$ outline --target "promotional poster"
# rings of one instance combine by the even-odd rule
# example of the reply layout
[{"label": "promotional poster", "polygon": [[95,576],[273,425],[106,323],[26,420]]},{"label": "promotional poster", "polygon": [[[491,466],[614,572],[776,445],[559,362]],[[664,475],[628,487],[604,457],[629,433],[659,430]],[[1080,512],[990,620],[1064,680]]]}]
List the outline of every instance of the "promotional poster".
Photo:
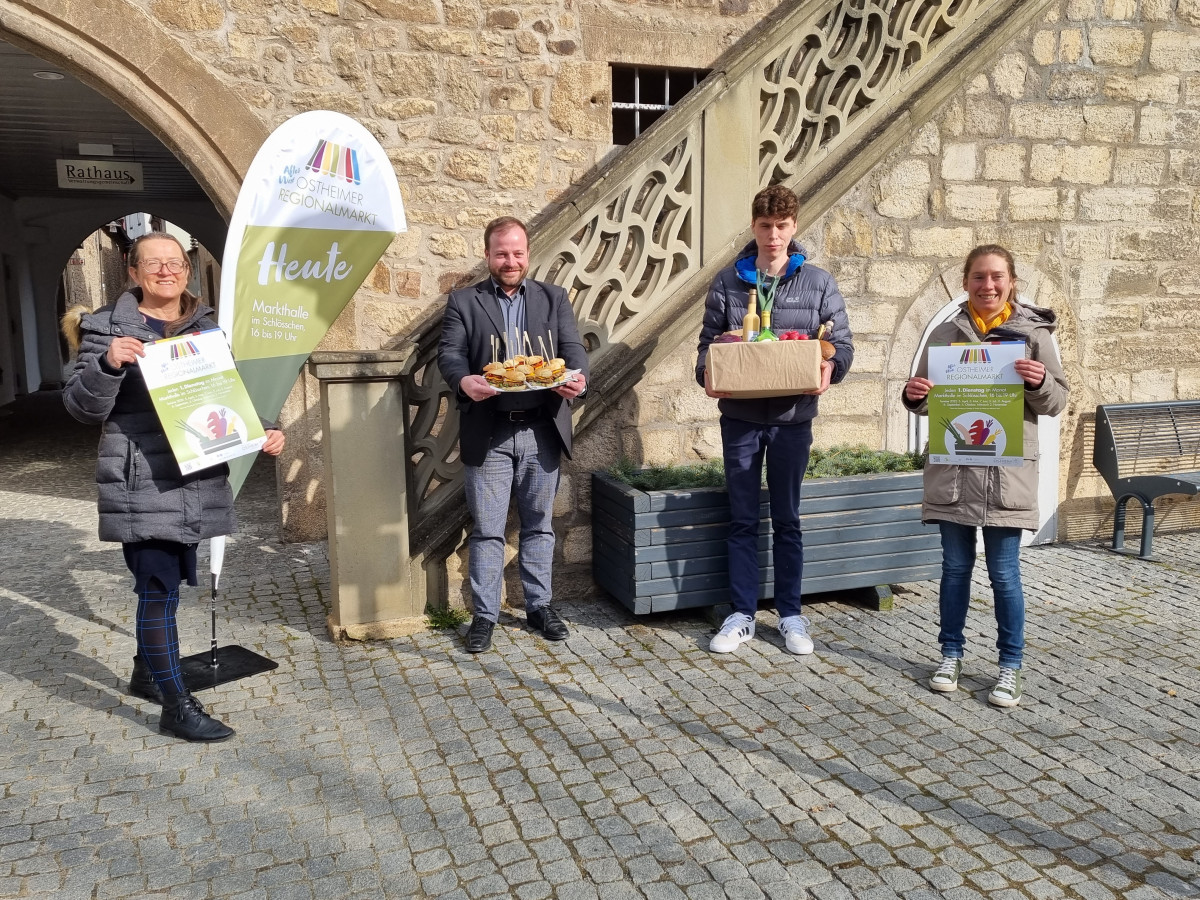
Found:
[{"label": "promotional poster", "polygon": [[[219,324],[229,337],[238,369],[256,409],[267,419],[275,421],[305,361],[398,233],[407,230],[402,202],[392,164],[375,138],[359,123],[339,113],[312,110],[287,120],[266,139],[247,173],[231,219],[222,266]],[[238,486],[246,473],[236,466],[232,480]]]},{"label": "promotional poster", "polygon": [[929,461],[935,464],[979,465],[1021,465],[1023,460],[1024,382],[1014,367],[1015,361],[1024,357],[1025,345],[1020,342],[999,342],[930,347],[928,379],[933,382],[928,398],[929,434]]},{"label": "promotional poster", "polygon": [[155,408],[181,471],[185,475],[258,451],[265,441],[265,434],[251,401],[235,367],[231,352],[221,331],[213,330],[147,343],[139,365]]}]

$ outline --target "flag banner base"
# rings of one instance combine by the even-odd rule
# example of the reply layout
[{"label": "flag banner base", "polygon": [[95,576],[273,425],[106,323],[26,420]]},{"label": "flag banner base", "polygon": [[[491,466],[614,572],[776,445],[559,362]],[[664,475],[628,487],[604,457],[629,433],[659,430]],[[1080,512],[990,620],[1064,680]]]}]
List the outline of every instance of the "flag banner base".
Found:
[{"label": "flag banner base", "polygon": [[182,657],[180,661],[183,680],[189,691],[196,692],[277,669],[279,663],[238,645],[229,645],[216,649],[216,666],[212,665],[213,655],[211,650]]}]

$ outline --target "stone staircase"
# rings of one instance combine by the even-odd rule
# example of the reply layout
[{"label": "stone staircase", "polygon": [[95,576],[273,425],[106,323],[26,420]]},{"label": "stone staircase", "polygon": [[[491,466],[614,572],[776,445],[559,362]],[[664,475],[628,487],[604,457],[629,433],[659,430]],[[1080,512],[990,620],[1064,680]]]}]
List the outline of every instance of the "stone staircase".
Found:
[{"label": "stone staircase", "polygon": [[[592,362],[588,398],[576,414],[576,432],[585,431],[667,354],[698,333],[704,293],[715,274],[749,238],[748,205],[754,193],[768,184],[785,183],[801,196],[800,233],[833,206],[912,131],[930,118],[947,97],[998,57],[1000,49],[1043,13],[1050,0],[786,0],[718,60],[708,78],[636,141],[577,186],[566,199],[531,222],[532,277],[567,287]],[[436,367],[441,309],[433,311],[398,346],[407,356],[403,391],[411,412],[406,439],[413,591],[436,604],[444,597],[445,558],[460,543],[468,518],[462,498],[455,402]]]}]

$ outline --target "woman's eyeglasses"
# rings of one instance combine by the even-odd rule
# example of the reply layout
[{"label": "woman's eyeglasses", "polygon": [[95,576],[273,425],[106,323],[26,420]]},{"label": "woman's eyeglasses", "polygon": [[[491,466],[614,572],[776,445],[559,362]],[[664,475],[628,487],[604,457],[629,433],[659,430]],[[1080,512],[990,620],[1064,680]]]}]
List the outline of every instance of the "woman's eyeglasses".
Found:
[{"label": "woman's eyeglasses", "polygon": [[187,264],[184,260],[178,259],[158,260],[160,259],[147,259],[139,261],[138,265],[143,271],[150,272],[159,272],[163,269],[172,274],[178,274],[186,268]]}]

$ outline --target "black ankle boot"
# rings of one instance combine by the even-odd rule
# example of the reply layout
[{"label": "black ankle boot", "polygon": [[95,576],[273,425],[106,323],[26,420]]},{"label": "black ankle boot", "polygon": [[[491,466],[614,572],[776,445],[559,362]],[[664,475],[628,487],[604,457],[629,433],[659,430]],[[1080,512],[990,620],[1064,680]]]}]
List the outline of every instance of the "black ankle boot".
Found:
[{"label": "black ankle boot", "polygon": [[139,655],[135,655],[133,662],[133,670],[130,678],[128,694],[151,701],[159,705],[163,704],[163,696],[160,689],[155,681],[148,665]]},{"label": "black ankle boot", "polygon": [[192,742],[204,741],[209,742],[222,741],[234,735],[234,730],[207,714],[201,704],[188,692],[176,695],[169,695],[164,698],[162,714],[160,718],[160,730]]}]

